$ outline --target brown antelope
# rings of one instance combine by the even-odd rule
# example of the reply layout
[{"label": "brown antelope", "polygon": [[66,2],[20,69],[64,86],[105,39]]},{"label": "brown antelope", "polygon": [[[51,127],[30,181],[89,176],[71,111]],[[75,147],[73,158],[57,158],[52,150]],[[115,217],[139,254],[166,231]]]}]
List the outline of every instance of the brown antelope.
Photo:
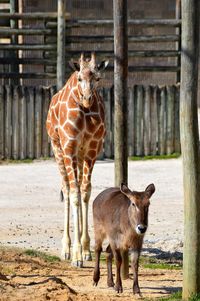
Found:
[{"label": "brown antelope", "polygon": [[133,274],[133,294],[140,294],[140,290],[138,282],[138,268],[139,258],[142,246],[144,235],[147,229],[148,223],[148,211],[150,203],[149,200],[152,195],[155,191],[155,186],[151,183],[143,192],[132,191],[123,183],[120,188],[109,188],[100,193],[93,202],[93,214],[95,238],[95,265],[93,279],[95,285],[97,285],[100,278],[100,270],[99,266],[100,256],[102,249],[102,244],[105,238],[108,238],[109,244],[106,250],[107,254],[107,283],[109,287],[114,287],[114,284],[112,272],[112,259],[114,254],[116,265],[116,280],[115,289],[118,293],[123,291],[121,278],[120,274],[120,270],[122,262],[121,251],[130,251]]}]

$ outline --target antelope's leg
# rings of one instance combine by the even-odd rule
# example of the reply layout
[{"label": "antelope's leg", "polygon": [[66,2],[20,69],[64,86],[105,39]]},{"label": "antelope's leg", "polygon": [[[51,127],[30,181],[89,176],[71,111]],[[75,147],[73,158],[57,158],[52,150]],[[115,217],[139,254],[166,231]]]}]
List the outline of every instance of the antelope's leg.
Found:
[{"label": "antelope's leg", "polygon": [[100,255],[102,251],[102,241],[98,240],[96,240],[95,243],[95,266],[93,276],[93,285],[96,286],[97,286],[98,283],[100,278],[100,265],[99,267],[100,261]]},{"label": "antelope's leg", "polygon": [[120,249],[117,249],[112,247],[112,250],[115,258],[116,266],[116,280],[115,289],[118,293],[122,293],[123,291],[121,277],[121,271],[122,259]]},{"label": "antelope's leg", "polygon": [[106,249],[106,254],[107,270],[107,283],[108,287],[114,287],[114,283],[112,269],[112,263],[113,255],[110,245],[108,245],[108,247]]},{"label": "antelope's leg", "polygon": [[51,141],[53,150],[57,164],[58,164],[59,170],[62,177],[62,190],[64,197],[64,231],[62,241],[62,250],[61,255],[62,259],[70,259],[70,252],[71,242],[69,224],[70,226],[70,209],[69,190],[69,186],[67,173],[64,162],[63,153],[59,140],[57,139],[58,140],[53,140]]},{"label": "antelope's leg", "polygon": [[139,258],[140,254],[139,252],[135,250],[131,250],[131,263],[133,274],[133,293],[136,294],[140,294],[140,290],[138,282],[138,272]]}]

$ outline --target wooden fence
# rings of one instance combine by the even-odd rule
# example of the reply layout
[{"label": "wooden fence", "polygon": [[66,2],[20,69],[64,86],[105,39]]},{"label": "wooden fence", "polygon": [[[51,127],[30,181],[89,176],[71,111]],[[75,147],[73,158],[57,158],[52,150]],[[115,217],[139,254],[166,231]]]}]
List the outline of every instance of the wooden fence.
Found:
[{"label": "wooden fence", "polygon": [[[56,91],[56,86],[46,87],[30,87],[6,85],[6,86],[0,86],[0,159],[13,159],[38,158],[52,156],[52,152],[46,130],[45,125],[47,113],[51,97]],[[137,156],[163,154],[169,154],[180,151],[179,122],[179,85],[172,86],[136,86],[129,88],[128,107],[128,146],[129,156],[135,155]],[[106,158],[113,158],[114,154],[114,139],[113,126],[114,120],[113,115],[114,109],[113,88],[107,88],[100,91],[103,96],[105,101],[106,119],[107,134],[105,138],[103,156]]]}]

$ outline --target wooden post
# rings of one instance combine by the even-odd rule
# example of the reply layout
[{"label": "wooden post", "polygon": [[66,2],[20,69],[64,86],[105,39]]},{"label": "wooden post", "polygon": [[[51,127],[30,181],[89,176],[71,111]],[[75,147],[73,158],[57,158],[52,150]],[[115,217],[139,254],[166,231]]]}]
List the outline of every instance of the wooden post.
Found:
[{"label": "wooden post", "polygon": [[180,111],[180,129],[183,169],[184,199],[184,241],[183,264],[183,300],[189,300],[189,297],[193,294],[200,293],[200,174],[199,141],[198,126],[197,103],[198,64],[199,44],[199,1],[191,0],[182,0],[182,43],[181,60],[182,64],[181,73]]},{"label": "wooden post", "polygon": [[[14,0],[10,0],[10,13],[12,14],[18,12],[18,1]],[[19,73],[19,66],[16,64],[11,64],[10,67],[10,72]],[[18,22],[17,20],[13,20],[11,19],[10,23],[10,27],[13,29],[17,29],[18,27]],[[11,37],[11,44],[13,45],[17,45],[18,43],[18,36],[13,34]],[[15,79],[10,79],[9,82],[11,84],[18,85],[19,83],[19,78],[13,78]],[[12,56],[12,58],[18,59],[18,50],[13,50],[14,51],[10,52]]]},{"label": "wooden post", "polygon": [[58,13],[57,20],[57,90],[61,89],[63,87],[65,80],[65,0],[58,0],[57,15]]},{"label": "wooden post", "polygon": [[[176,19],[179,20],[181,19],[181,0],[176,0]],[[177,43],[176,41],[176,50],[180,51],[181,49],[181,41],[180,39]],[[177,71],[176,76],[176,82],[179,83],[180,81],[180,71],[181,70]],[[177,61],[177,66],[180,67],[181,65],[181,58],[182,57],[178,56]],[[181,34],[181,28],[179,27],[177,28],[176,29],[176,34],[179,35]]]},{"label": "wooden post", "polygon": [[[127,169],[128,171],[127,154],[127,84],[128,62],[128,49],[127,26],[127,0],[113,0],[114,28],[114,89],[115,107],[114,126],[115,162],[115,185],[119,187],[122,182],[127,183]],[[122,254],[123,258],[122,272],[122,276],[124,279],[128,278],[128,254]]]}]

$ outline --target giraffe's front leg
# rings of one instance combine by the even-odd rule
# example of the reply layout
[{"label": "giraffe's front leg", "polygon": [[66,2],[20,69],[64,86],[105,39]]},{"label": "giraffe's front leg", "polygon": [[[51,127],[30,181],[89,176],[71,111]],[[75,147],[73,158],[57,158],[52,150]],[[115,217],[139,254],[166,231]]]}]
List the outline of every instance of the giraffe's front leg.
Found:
[{"label": "giraffe's front leg", "polygon": [[69,196],[70,202],[72,209],[74,224],[74,239],[73,243],[72,260],[72,265],[79,267],[83,267],[82,250],[80,238],[80,210],[81,200],[80,189],[78,181],[77,172],[77,158],[76,154],[74,155],[72,154],[77,153],[73,149],[69,148],[67,155],[65,152],[65,165],[67,172],[69,184]]},{"label": "giraffe's front leg", "polygon": [[70,199],[72,206],[73,211],[74,227],[74,240],[73,244],[72,261],[72,265],[78,267],[82,267],[83,265],[82,248],[80,238],[80,221],[79,217],[80,215],[79,211],[80,209],[80,205],[81,199],[80,192],[76,191],[71,191],[70,194]]},{"label": "giraffe's front leg", "polygon": [[70,255],[70,248],[71,246],[70,231],[69,227],[70,223],[70,204],[69,191],[69,187],[66,187],[65,183],[63,183],[62,188],[63,193],[64,197],[64,230],[62,242],[62,250],[61,255],[62,259],[67,260],[69,260],[71,256]]},{"label": "giraffe's front leg", "polygon": [[88,215],[89,201],[91,193],[91,176],[93,167],[92,160],[89,160],[89,159],[84,161],[83,172],[83,178],[81,188],[82,209],[82,234],[81,241],[82,247],[83,259],[88,261],[92,260],[92,258],[90,248],[90,240],[88,228]]}]

